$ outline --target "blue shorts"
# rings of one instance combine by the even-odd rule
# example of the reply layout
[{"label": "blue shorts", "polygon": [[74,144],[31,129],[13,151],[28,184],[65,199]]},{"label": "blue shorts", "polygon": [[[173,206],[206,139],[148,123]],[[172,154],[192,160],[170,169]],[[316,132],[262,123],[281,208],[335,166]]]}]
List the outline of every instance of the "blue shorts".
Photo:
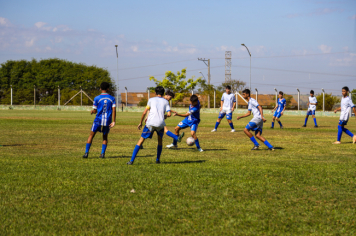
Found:
[{"label": "blue shorts", "polygon": [[276,111],[273,116],[277,118],[280,118],[281,116],[281,112],[278,112]]},{"label": "blue shorts", "polygon": [[226,119],[228,120],[232,120],[232,113],[226,113],[220,112],[219,115],[220,116],[217,118],[222,119],[225,117],[226,114]]},{"label": "blue shorts", "polygon": [[349,120],[339,120],[339,125],[347,125],[348,121]]},{"label": "blue shorts", "polygon": [[179,127],[183,129],[188,128],[186,127],[190,127],[191,131],[197,132],[197,127],[198,129],[199,122],[193,121],[189,121],[187,118],[185,119],[178,124]]},{"label": "blue shorts", "polygon": [[308,110],[307,113],[308,117],[310,115],[315,115],[315,110]]},{"label": "blue shorts", "polygon": [[145,126],[142,132],[141,137],[145,139],[149,138],[151,139],[155,131],[157,134],[157,135],[161,137],[162,138],[164,134],[164,128],[162,128],[162,129],[158,131],[156,130],[152,130],[152,131],[146,126]]},{"label": "blue shorts", "polygon": [[102,126],[98,123],[94,122],[92,127],[91,131],[96,132],[101,132],[104,134],[102,135],[107,135],[109,133],[110,129],[110,127],[108,126]]},{"label": "blue shorts", "polygon": [[245,128],[249,130],[250,132],[250,130],[255,131],[255,136],[259,131],[261,135],[262,133],[262,128],[260,128],[257,124],[253,122],[249,122]]}]

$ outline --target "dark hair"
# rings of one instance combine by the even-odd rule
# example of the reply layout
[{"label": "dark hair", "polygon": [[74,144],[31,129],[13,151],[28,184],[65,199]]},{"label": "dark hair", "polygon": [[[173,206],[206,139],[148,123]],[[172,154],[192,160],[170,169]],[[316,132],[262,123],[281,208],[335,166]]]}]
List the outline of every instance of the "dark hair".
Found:
[{"label": "dark hair", "polygon": [[155,89],[155,90],[156,95],[160,95],[163,96],[165,91],[163,87],[161,86],[157,86]]},{"label": "dark hair", "polygon": [[250,90],[249,89],[245,89],[241,92],[247,94],[250,96]]},{"label": "dark hair", "polygon": [[231,90],[231,86],[227,85],[226,88],[227,89]]},{"label": "dark hair", "polygon": [[197,95],[193,95],[190,97],[190,101],[193,102],[199,101],[198,100],[198,96]]},{"label": "dark hair", "polygon": [[285,94],[281,91],[278,93],[283,96]]},{"label": "dark hair", "polygon": [[175,97],[175,93],[170,90],[169,89],[166,93],[166,95],[171,96],[173,99]]},{"label": "dark hair", "polygon": [[109,89],[110,85],[110,84],[106,82],[102,82],[100,86],[101,91],[102,90],[106,90],[105,91]]},{"label": "dark hair", "polygon": [[314,91],[312,90],[311,89],[310,94],[314,94]]},{"label": "dark hair", "polygon": [[342,89],[348,92],[349,92],[349,88],[346,86],[345,85]]}]

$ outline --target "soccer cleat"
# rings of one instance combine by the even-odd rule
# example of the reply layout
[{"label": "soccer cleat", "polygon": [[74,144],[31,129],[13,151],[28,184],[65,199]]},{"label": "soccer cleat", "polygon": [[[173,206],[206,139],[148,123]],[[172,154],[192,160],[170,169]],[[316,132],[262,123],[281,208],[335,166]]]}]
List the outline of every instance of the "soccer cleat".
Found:
[{"label": "soccer cleat", "polygon": [[89,153],[85,153],[83,156],[83,158],[88,158]]},{"label": "soccer cleat", "polygon": [[232,128],[231,132],[235,132],[234,128],[233,130]]},{"label": "soccer cleat", "polygon": [[140,149],[144,149],[142,145],[141,144]]},{"label": "soccer cleat", "polygon": [[336,141],[332,144],[341,144],[341,142],[340,141]]},{"label": "soccer cleat", "polygon": [[167,145],[166,148],[173,149],[174,148],[178,148],[178,146],[173,144],[169,144],[171,145]]},{"label": "soccer cleat", "polygon": [[273,148],[268,148],[269,151],[273,151],[276,150],[272,147]]},{"label": "soccer cleat", "polygon": [[318,128],[317,124],[316,126],[315,124],[314,128]]},{"label": "soccer cleat", "polygon": [[304,127],[306,127],[306,125],[301,126]]},{"label": "soccer cleat", "polygon": [[159,164],[161,163],[160,160],[155,160],[157,161],[154,163]]},{"label": "soccer cleat", "polygon": [[180,142],[181,142],[181,141],[184,136],[184,132],[182,132],[181,136],[180,134],[177,141]]},{"label": "soccer cleat", "polygon": [[105,154],[100,154],[99,158],[100,157],[101,158],[105,158]]},{"label": "soccer cleat", "polygon": [[354,135],[353,138],[353,144],[355,144],[356,140],[356,135]]},{"label": "soccer cleat", "polygon": [[259,148],[260,147],[255,145],[251,150],[258,150]]},{"label": "soccer cleat", "polygon": [[272,129],[274,129],[274,127],[269,127]]},{"label": "soccer cleat", "polygon": [[218,130],[214,129],[210,132],[218,132],[216,131]]},{"label": "soccer cleat", "polygon": [[198,149],[199,152],[203,152],[204,150],[201,148]]},{"label": "soccer cleat", "polygon": [[127,161],[127,165],[133,165],[133,162],[129,161],[128,163]]},{"label": "soccer cleat", "polygon": [[284,126],[280,126],[280,129],[284,129]]}]

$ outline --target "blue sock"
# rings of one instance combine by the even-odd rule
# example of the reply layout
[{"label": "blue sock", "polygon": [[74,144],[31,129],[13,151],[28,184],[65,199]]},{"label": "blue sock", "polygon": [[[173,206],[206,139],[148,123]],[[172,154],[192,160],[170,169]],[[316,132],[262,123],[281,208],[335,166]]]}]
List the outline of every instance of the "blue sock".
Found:
[{"label": "blue sock", "polygon": [[281,127],[283,126],[281,122],[279,120],[278,122]]},{"label": "blue sock", "polygon": [[255,137],[252,136],[250,139],[254,144],[255,146],[259,146],[258,142],[256,141]]},{"label": "blue sock", "polygon": [[272,122],[271,127],[274,128],[274,122]]},{"label": "blue sock", "polygon": [[177,146],[177,140],[173,140],[173,145]]},{"label": "blue sock", "polygon": [[343,132],[344,132],[350,136],[351,137],[355,136],[352,134],[354,133],[351,133],[348,129],[344,128],[342,128]]},{"label": "blue sock", "polygon": [[265,139],[264,144],[269,148],[273,148],[273,146],[266,140]]},{"label": "blue sock", "polygon": [[217,129],[220,123],[218,122],[216,122],[215,127],[215,129]]},{"label": "blue sock", "polygon": [[178,136],[169,131],[168,130],[166,134],[170,137],[174,139],[176,142],[178,140]]},{"label": "blue sock", "polygon": [[197,139],[196,138],[195,142],[197,149],[200,149],[201,148],[199,144],[199,140]]},{"label": "blue sock", "polygon": [[305,127],[307,124],[308,118],[305,118]]},{"label": "blue sock", "polygon": [[157,157],[156,161],[159,161],[160,159],[160,158],[162,151],[162,145],[158,145],[157,148]]},{"label": "blue sock", "polygon": [[85,153],[89,153],[90,147],[91,147],[91,143],[87,143],[86,145],[86,149]]},{"label": "blue sock", "polygon": [[233,122],[229,123],[230,126],[232,130],[234,129]]},{"label": "blue sock", "polygon": [[316,118],[312,118],[314,119],[315,126],[317,126]]},{"label": "blue sock", "polygon": [[344,127],[338,126],[338,130],[337,141],[340,141],[341,139],[343,128]]},{"label": "blue sock", "polygon": [[140,146],[138,145],[136,145],[133,151],[132,157],[131,160],[132,164],[133,163],[136,157],[136,156],[138,153],[140,149]]},{"label": "blue sock", "polygon": [[101,154],[105,154],[105,153],[107,146],[108,145],[102,144],[102,150]]}]

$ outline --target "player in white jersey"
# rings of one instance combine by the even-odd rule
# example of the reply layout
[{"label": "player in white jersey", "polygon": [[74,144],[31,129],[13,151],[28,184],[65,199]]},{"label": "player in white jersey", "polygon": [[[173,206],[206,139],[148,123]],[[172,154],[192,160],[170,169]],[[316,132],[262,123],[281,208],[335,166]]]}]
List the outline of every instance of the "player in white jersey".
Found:
[{"label": "player in white jersey", "polygon": [[353,138],[353,143],[355,143],[356,141],[356,135],[353,135],[349,130],[344,127],[347,123],[349,119],[349,115],[350,109],[354,109],[353,110],[356,115],[356,110],[351,98],[348,96],[349,92],[349,88],[345,86],[345,87],[342,88],[342,94],[341,107],[335,110],[334,112],[341,111],[338,129],[337,141],[332,144],[341,144],[340,139],[341,141],[342,132],[344,132]]},{"label": "player in white jersey", "polygon": [[[140,149],[140,147],[147,138],[152,138],[154,132],[156,132],[158,135],[157,158],[155,163],[160,164],[160,158],[162,150],[162,142],[163,134],[166,133],[166,134],[179,142],[181,141],[182,135],[178,136],[169,131],[166,126],[165,121],[166,118],[171,116],[170,105],[169,107],[168,99],[163,98],[164,92],[164,88],[160,86],[155,87],[156,97],[149,99],[147,106],[142,115],[140,123],[138,126],[139,131],[142,127],[142,123],[145,118],[146,114],[150,111],[147,119],[146,124],[142,132],[141,137],[138,142],[134,149],[131,159],[127,164],[132,165]],[[167,113],[167,115],[164,114]]]},{"label": "player in white jersey", "polygon": [[235,132],[232,120],[232,114],[235,108],[236,102],[236,98],[234,94],[232,93],[231,92],[231,88],[230,86],[226,86],[226,92],[222,95],[221,100],[221,104],[220,111],[217,122],[216,121],[215,127],[212,131],[212,132],[216,132],[219,125],[221,121],[224,117],[226,114],[226,118],[231,128],[231,132]]},{"label": "player in white jersey", "polygon": [[237,117],[237,120],[250,116],[252,111],[253,117],[253,118],[244,129],[245,134],[247,135],[254,144],[254,147],[250,150],[256,150],[259,148],[259,144],[251,133],[250,130],[255,131],[255,136],[260,140],[267,146],[269,150],[273,151],[275,149],[274,148],[265,138],[261,136],[263,129],[263,123],[267,121],[266,120],[263,116],[263,110],[256,100],[250,97],[250,91],[249,89],[245,89],[242,93],[243,98],[248,101],[248,112],[244,115],[240,117]]},{"label": "player in white jersey", "polygon": [[307,114],[305,120],[305,124],[301,127],[306,127],[309,115],[312,115],[315,125],[314,127],[316,128],[318,127],[315,116],[316,106],[318,102],[317,101],[316,97],[314,96],[314,92],[315,91],[311,90],[308,104],[308,109]]}]

